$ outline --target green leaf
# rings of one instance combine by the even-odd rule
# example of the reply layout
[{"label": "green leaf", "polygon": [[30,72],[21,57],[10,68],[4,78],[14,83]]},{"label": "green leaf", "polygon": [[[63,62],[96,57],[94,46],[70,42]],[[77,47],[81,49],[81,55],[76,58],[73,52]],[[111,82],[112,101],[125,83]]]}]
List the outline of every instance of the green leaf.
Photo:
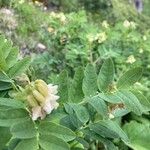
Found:
[{"label": "green leaf", "polygon": [[18,145],[21,140],[19,139],[14,139],[12,137],[8,143],[8,150],[14,150],[17,145],[17,143]]},{"label": "green leaf", "polygon": [[8,72],[10,77],[12,78],[16,77],[16,76],[21,74],[22,73],[27,70],[30,64],[30,58],[28,57],[25,58],[17,62],[14,66],[10,68],[9,72]]},{"label": "green leaf", "polygon": [[59,85],[58,92],[59,90],[58,94],[60,97],[60,103],[68,102],[68,72],[65,70],[61,72],[59,76],[58,83]]},{"label": "green leaf", "polygon": [[7,70],[7,65],[5,60],[1,51],[0,52],[0,70]]},{"label": "green leaf", "polygon": [[0,71],[0,81],[7,82],[14,82],[6,75],[8,74],[3,73],[5,72]]},{"label": "green leaf", "polygon": [[0,150],[3,150],[9,140],[10,140],[11,136],[9,129],[9,128],[4,127],[0,127]]},{"label": "green leaf", "polygon": [[91,106],[92,105],[97,112],[98,113],[104,117],[108,116],[108,109],[106,104],[102,98],[98,95],[96,96],[95,96],[91,98],[90,99],[88,102]]},{"label": "green leaf", "polygon": [[84,77],[83,73],[83,69],[82,67],[78,67],[75,72],[74,78],[72,84],[71,83],[69,90],[68,88],[69,94],[68,92],[69,96],[69,101],[72,102],[77,103],[81,102],[84,96],[83,92],[82,91],[82,87],[83,75]]},{"label": "green leaf", "polygon": [[126,109],[122,108],[116,108],[116,109],[111,112],[111,113],[115,118],[118,117],[122,117],[129,113],[130,111]]},{"label": "green leaf", "polygon": [[150,103],[146,97],[139,91],[135,90],[130,91],[137,97],[139,101],[142,105],[143,107],[143,111],[146,112],[150,111]]},{"label": "green leaf", "polygon": [[0,91],[2,91],[7,90],[12,88],[12,84],[7,82],[4,82],[0,81]]},{"label": "green leaf", "polygon": [[126,90],[122,91],[119,91],[114,94],[116,94],[119,99],[120,97],[120,100],[124,103],[128,110],[133,111],[135,114],[140,115],[142,114],[143,110],[143,108],[139,101],[135,95],[129,91],[124,91]]},{"label": "green leaf", "polygon": [[61,119],[60,123],[64,126],[65,126],[73,130],[75,130],[77,128],[82,126],[83,125],[77,118],[75,114],[70,114]]},{"label": "green leaf", "polygon": [[74,111],[78,119],[84,124],[89,120],[89,115],[87,110],[84,106],[77,104],[70,104],[70,105]]},{"label": "green leaf", "polygon": [[89,125],[90,129],[96,133],[104,138],[110,138],[114,139],[115,138],[119,138],[118,134],[114,131],[113,132],[110,128],[109,130],[109,127],[106,126],[105,123],[104,123],[100,121],[101,122],[91,124]]},{"label": "green leaf", "polygon": [[40,137],[39,142],[41,147],[45,150],[69,150],[70,149],[67,143],[61,139],[56,137],[57,136],[51,135],[40,135]]},{"label": "green leaf", "polygon": [[62,119],[63,118],[67,116],[67,115],[64,111],[64,109],[61,113],[61,110],[59,113],[59,111],[54,113],[50,115],[45,118],[45,121],[50,121],[54,123],[59,124]]},{"label": "green leaf", "polygon": [[5,97],[6,96],[8,91],[6,90],[2,91],[0,91],[0,97]]},{"label": "green leaf", "polygon": [[[65,111],[69,114],[73,114],[74,112],[73,107],[72,109],[72,104],[68,103],[65,103],[64,105]],[[76,105],[76,104],[75,103],[75,105]]]},{"label": "green leaf", "polygon": [[7,65],[5,59],[3,52],[3,50],[4,49],[0,48],[0,70],[6,70],[7,69]]},{"label": "green leaf", "polygon": [[111,120],[104,120],[106,121],[102,121],[102,124],[106,126],[108,126],[106,127],[113,131],[117,133],[120,138],[126,143],[129,143],[129,139],[127,135],[126,134],[117,123]]},{"label": "green leaf", "polygon": [[[68,118],[67,118],[68,121],[66,122],[66,126],[67,126],[73,130],[78,129],[84,125],[84,122],[82,121],[82,122],[80,121],[82,119],[78,117],[76,114],[69,114]],[[65,119],[67,119],[65,118]],[[69,126],[68,125],[69,124]],[[69,118],[69,119],[68,118]],[[69,123],[68,123],[69,122]]]},{"label": "green leaf", "polygon": [[[82,145],[79,145],[81,149],[84,149],[82,150],[87,149],[89,148],[89,144],[87,140],[86,142],[85,138],[84,140],[83,137],[77,137],[75,143],[76,141],[80,143]],[[81,132],[82,135],[84,133],[82,132],[80,130],[79,133],[80,136],[80,132]],[[77,148],[80,148],[78,147],[74,146]],[[78,134],[78,133],[77,132],[77,134]]]},{"label": "green leaf", "polygon": [[112,83],[114,79],[114,75],[115,71],[114,69],[114,65],[111,59],[107,59],[107,61],[106,59],[102,66],[99,73],[97,83],[98,81],[98,86],[99,90],[105,92],[107,91],[109,87]]},{"label": "green leaf", "polygon": [[131,122],[125,124],[125,126],[123,128],[124,130],[127,134],[131,142],[131,143],[127,145],[132,148],[134,150],[149,150],[150,148],[150,122],[146,124],[139,123],[135,121],[131,121]]},{"label": "green leaf", "polygon": [[17,47],[13,47],[15,48],[12,48],[6,59],[6,61],[8,68],[10,68],[15,65],[15,64],[17,61],[17,59],[19,51]]},{"label": "green leaf", "polygon": [[82,87],[84,95],[88,97],[91,96],[95,95],[97,91],[98,87],[97,89],[97,76],[95,68],[92,64],[88,64],[85,69],[84,74],[83,84]]},{"label": "green leaf", "polygon": [[89,126],[90,128],[91,129],[96,133],[104,137],[105,139],[105,137],[108,138],[121,138],[124,142],[128,143],[129,141],[128,137],[127,136],[124,131],[120,128],[118,124],[110,120],[103,120],[105,121],[100,121],[96,123],[94,123]]},{"label": "green leaf", "polygon": [[91,139],[97,140],[103,143],[106,149],[107,150],[118,150],[118,149],[112,142],[105,138],[104,138],[100,135],[88,129],[84,129],[83,132],[85,135],[89,136],[90,140]]},{"label": "green leaf", "polygon": [[74,139],[75,139],[76,136],[74,132],[68,128],[64,127],[65,126],[60,125],[50,122],[41,122],[41,124],[39,126],[39,133],[42,135],[53,135],[57,137],[63,139],[61,140],[67,141],[65,142],[72,141]]},{"label": "green leaf", "polygon": [[18,100],[16,100],[8,98],[0,98],[0,105],[5,106],[7,106],[13,108],[21,108],[25,109],[25,104]]},{"label": "green leaf", "polygon": [[6,58],[10,52],[12,47],[12,42],[9,40],[5,39],[5,37],[1,37],[3,38],[0,38],[1,47],[0,48],[1,49],[3,53],[4,59],[6,59]]},{"label": "green leaf", "polygon": [[133,68],[135,69],[131,69],[121,76],[117,83],[118,90],[119,89],[125,89],[130,87],[131,86],[141,78],[142,74],[142,68]]},{"label": "green leaf", "polygon": [[19,122],[25,121],[29,119],[29,116],[28,112],[22,109],[8,109],[10,108],[6,109],[7,108],[3,109],[1,107],[0,112],[0,126],[10,127],[11,126]]},{"label": "green leaf", "polygon": [[35,137],[37,136],[37,132],[34,124],[30,119],[29,121],[21,122],[16,124],[12,126],[10,130],[14,138],[26,139]]},{"label": "green leaf", "polygon": [[23,140],[20,142],[19,143],[14,150],[38,150],[39,149],[38,142],[36,138],[31,138],[33,139],[27,139]]},{"label": "green leaf", "polygon": [[115,104],[120,103],[121,103],[120,97],[119,99],[116,94],[117,93],[100,93],[99,96],[100,98],[107,102]]}]

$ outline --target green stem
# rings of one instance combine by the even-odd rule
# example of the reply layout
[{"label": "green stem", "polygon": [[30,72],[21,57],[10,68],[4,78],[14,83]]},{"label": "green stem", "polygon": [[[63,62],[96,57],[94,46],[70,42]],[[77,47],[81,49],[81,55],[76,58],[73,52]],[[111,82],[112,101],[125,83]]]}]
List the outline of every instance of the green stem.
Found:
[{"label": "green stem", "polygon": [[19,92],[19,90],[16,85],[15,85],[13,80],[9,77],[5,71],[1,71],[3,72],[3,75],[4,73],[6,77],[9,78],[10,82],[15,90]]}]

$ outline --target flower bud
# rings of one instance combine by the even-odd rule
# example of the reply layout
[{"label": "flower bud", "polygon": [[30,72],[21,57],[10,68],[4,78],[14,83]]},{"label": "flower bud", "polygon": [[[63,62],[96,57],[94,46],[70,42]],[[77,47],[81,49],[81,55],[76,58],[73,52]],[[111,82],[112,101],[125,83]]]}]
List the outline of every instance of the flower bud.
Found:
[{"label": "flower bud", "polygon": [[36,100],[33,95],[28,95],[27,100],[30,107],[34,107],[39,105],[38,104]]},{"label": "flower bud", "polygon": [[36,90],[33,90],[32,92],[34,97],[38,102],[43,103],[45,100],[44,96]]},{"label": "flower bud", "polygon": [[35,86],[38,91],[45,97],[48,95],[48,87],[46,83],[44,82],[38,82],[34,84],[36,85]]},{"label": "flower bud", "polygon": [[40,79],[38,80],[36,80],[35,83],[37,84],[38,83],[45,84],[45,86],[47,86],[46,82]]},{"label": "flower bud", "polygon": [[114,119],[115,117],[113,114],[109,113],[109,117],[110,119]]}]

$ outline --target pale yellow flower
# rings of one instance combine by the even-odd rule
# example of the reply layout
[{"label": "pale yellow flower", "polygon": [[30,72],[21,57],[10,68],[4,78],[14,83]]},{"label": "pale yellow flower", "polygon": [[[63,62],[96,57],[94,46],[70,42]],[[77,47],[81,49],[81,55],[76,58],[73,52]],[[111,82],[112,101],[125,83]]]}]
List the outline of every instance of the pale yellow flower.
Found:
[{"label": "pale yellow flower", "polygon": [[139,53],[143,53],[144,51],[141,47],[139,50]]},{"label": "pale yellow flower", "polygon": [[90,43],[94,42],[95,40],[94,36],[92,35],[87,35],[87,38]]},{"label": "pale yellow flower", "polygon": [[136,29],[136,23],[132,21],[130,23],[131,28]]},{"label": "pale yellow flower", "polygon": [[32,118],[33,120],[37,120],[39,118],[43,119],[44,117],[45,119],[46,114],[49,114],[53,111],[51,110],[57,109],[57,108],[59,105],[60,104],[56,101],[60,98],[58,97],[60,96],[56,95],[58,93],[57,88],[58,90],[58,86],[56,84],[55,86],[51,84],[49,84],[48,87],[48,95],[46,96],[44,101],[38,106],[33,107],[32,110]]},{"label": "pale yellow flower", "polygon": [[23,4],[25,1],[24,0],[20,0],[19,3],[19,4]]},{"label": "pale yellow flower", "polygon": [[136,82],[134,85],[138,86],[142,86],[143,85],[139,82]]},{"label": "pale yellow flower", "polygon": [[105,32],[101,32],[103,33],[100,33],[96,35],[96,39],[98,40],[98,43],[103,43],[107,38],[107,36]]},{"label": "pale yellow flower", "polygon": [[51,33],[55,31],[54,28],[50,27],[49,26],[47,30],[49,30],[47,31]]},{"label": "pale yellow flower", "polygon": [[131,24],[130,23],[128,20],[125,20],[123,24],[123,25],[125,28],[129,28]]},{"label": "pale yellow flower", "polygon": [[131,55],[127,58],[126,63],[128,63],[133,64],[136,60],[134,56],[132,55]]},{"label": "pale yellow flower", "polygon": [[56,108],[60,105],[58,104],[60,103],[56,102],[59,98],[59,96],[55,95],[59,92],[57,90],[58,86],[57,85],[53,86],[52,84],[49,84],[48,87],[49,92],[48,90],[48,96],[46,98],[45,103],[44,101],[42,108],[43,106],[43,110],[48,114],[52,112],[51,111],[54,109],[58,109]]},{"label": "pale yellow flower", "polygon": [[46,48],[46,46],[41,43],[38,43],[37,45],[37,49],[38,48],[42,50],[45,50]]},{"label": "pale yellow flower", "polygon": [[102,22],[102,26],[107,29],[109,26],[108,22],[105,20]]},{"label": "pale yellow flower", "polygon": [[56,17],[56,13],[52,11],[50,14],[50,16],[55,17]]},{"label": "pale yellow flower", "polygon": [[42,6],[43,4],[41,2],[37,1],[35,1],[35,4],[38,6]]},{"label": "pale yellow flower", "polygon": [[61,12],[58,16],[58,17],[62,23],[66,23],[66,16],[62,13]]},{"label": "pale yellow flower", "polygon": [[58,87],[57,85],[49,84],[48,85],[42,80],[36,80],[36,81],[27,86],[26,90],[27,90],[29,94],[27,96],[27,100],[29,107],[30,105],[31,111],[32,120],[37,120],[39,118],[44,119],[48,113],[49,115],[55,108],[56,110],[59,105],[60,104],[56,101],[59,99],[59,96],[57,95],[58,91]]},{"label": "pale yellow flower", "polygon": [[65,17],[64,13],[59,13],[51,12],[50,15],[51,17],[59,19],[64,25],[66,22],[66,15]]},{"label": "pale yellow flower", "polygon": [[44,112],[40,106],[36,106],[32,108],[32,120],[34,121],[38,119],[40,117],[42,119],[44,119],[46,117],[46,113]]},{"label": "pale yellow flower", "polygon": [[143,39],[145,42],[147,39],[147,38],[144,34]]},{"label": "pale yellow flower", "polygon": [[114,119],[115,117],[113,114],[109,113],[109,117],[110,119]]}]

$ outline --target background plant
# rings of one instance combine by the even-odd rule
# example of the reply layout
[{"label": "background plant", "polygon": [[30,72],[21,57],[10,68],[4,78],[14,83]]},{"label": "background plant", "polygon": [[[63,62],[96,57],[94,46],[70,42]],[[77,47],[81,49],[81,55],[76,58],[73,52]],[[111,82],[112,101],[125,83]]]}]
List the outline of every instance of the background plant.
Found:
[{"label": "background plant", "polygon": [[[132,4],[127,1],[98,1],[91,3],[91,1],[73,1],[69,4],[66,0],[62,1],[49,1],[51,4],[46,7],[41,3],[26,1],[13,0],[6,3],[1,1],[0,5],[5,7],[0,9],[0,33],[11,39],[18,48],[14,47],[10,41],[0,35],[0,55],[1,59],[0,64],[0,132],[2,138],[0,138],[0,149],[16,149],[60,149],[79,149],[120,149],[149,150],[149,112],[150,108],[149,81],[149,49],[150,45],[149,40],[149,2],[145,0],[143,12],[138,14],[133,2]],[[31,107],[27,101],[27,97],[34,91],[24,92],[31,85],[41,78],[49,84],[50,83],[58,85],[59,107],[50,114],[43,120],[32,121],[31,117]],[[28,57],[24,57],[29,54],[32,60]],[[27,74],[22,74],[25,70]],[[139,80],[142,74],[143,78]],[[41,103],[39,106],[44,107]]]},{"label": "background plant", "polygon": [[[94,146],[99,147],[104,147],[107,149],[117,149],[117,145],[110,139],[118,139],[118,144],[121,142],[120,139],[127,145],[134,148],[134,143],[131,143],[125,133],[118,124],[122,125],[119,118],[131,112],[137,115],[147,114],[150,108],[149,107],[150,103],[146,98],[140,99],[144,97],[141,93],[130,88],[136,81],[140,79],[142,70],[139,68],[135,68],[126,72],[116,83],[114,80],[114,75],[115,71],[113,63],[111,59],[107,59],[103,64],[98,75],[96,69],[92,64],[88,64],[85,69],[81,67],[77,68],[73,79],[68,78],[66,71],[63,71],[53,82],[57,83],[59,87],[60,103],[60,107],[49,115],[48,115],[46,119],[35,122],[31,120],[26,103],[22,101],[23,97],[12,99],[6,94],[12,89],[21,92],[23,87],[16,84],[13,79],[27,68],[30,59],[25,58],[17,62],[15,61],[17,56],[11,55],[14,51],[14,49],[5,38],[1,37],[1,42],[4,46],[1,50],[2,58],[6,58],[1,63],[1,83],[5,83],[4,85],[10,84],[9,88],[4,88],[1,84],[1,91],[5,91],[7,93],[0,98],[0,127],[1,125],[0,132],[4,135],[1,148],[12,149],[33,149],[37,150],[41,148],[46,150],[60,148],[65,150],[78,148],[83,149],[87,149]],[[7,73],[7,68],[11,67]],[[8,56],[10,59],[8,64]],[[3,57],[7,54],[7,57]],[[117,119],[120,123],[117,123]],[[7,64],[4,63],[6,60]]]}]

